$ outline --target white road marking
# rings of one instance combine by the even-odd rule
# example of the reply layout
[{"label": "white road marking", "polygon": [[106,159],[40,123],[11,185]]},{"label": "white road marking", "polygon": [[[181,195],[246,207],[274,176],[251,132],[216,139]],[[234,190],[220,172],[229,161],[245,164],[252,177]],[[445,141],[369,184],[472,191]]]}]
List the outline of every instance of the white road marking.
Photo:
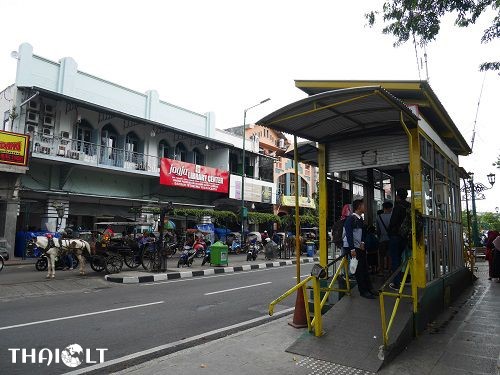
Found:
[{"label": "white road marking", "polygon": [[81,314],[63,317],[43,320],[39,321],[25,323],[8,326],[0,327],[0,331],[5,330],[22,327],[41,324],[58,321],[78,318],[82,317],[102,314],[119,311],[154,305],[161,304],[165,301],[159,301],[155,302],[130,306],[118,308],[99,311]]},{"label": "white road marking", "polygon": [[[300,278],[307,277],[311,275],[309,274],[304,274],[306,275],[301,275]],[[296,279],[296,276],[293,276],[295,277],[291,277],[294,279]]]},{"label": "white road marking", "polygon": [[211,292],[203,294],[206,296],[210,295],[223,293],[238,290],[243,289],[250,288],[263,285],[271,284],[273,282],[267,282],[261,283],[245,286],[232,288],[219,291]]}]

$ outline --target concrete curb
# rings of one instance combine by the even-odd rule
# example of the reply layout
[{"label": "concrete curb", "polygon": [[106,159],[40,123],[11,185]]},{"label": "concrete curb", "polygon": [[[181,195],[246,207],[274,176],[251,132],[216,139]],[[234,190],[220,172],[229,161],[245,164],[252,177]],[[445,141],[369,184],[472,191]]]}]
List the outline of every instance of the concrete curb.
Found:
[{"label": "concrete curb", "polygon": [[[162,273],[153,275],[137,276],[123,276],[123,277],[112,275],[105,275],[105,280],[111,282],[127,284],[147,283],[164,281],[187,278],[213,275],[218,274],[230,273],[277,267],[287,266],[296,264],[296,260],[282,260],[280,261],[269,262],[257,264],[249,264],[231,267],[211,268],[203,270],[174,272],[170,273]],[[312,258],[301,258],[301,263],[313,263],[319,261],[319,258],[316,257]]]}]

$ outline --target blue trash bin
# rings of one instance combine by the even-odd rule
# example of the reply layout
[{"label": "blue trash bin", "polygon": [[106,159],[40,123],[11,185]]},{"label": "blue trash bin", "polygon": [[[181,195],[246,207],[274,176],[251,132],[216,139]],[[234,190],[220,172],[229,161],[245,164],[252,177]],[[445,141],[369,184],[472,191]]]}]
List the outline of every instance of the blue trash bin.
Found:
[{"label": "blue trash bin", "polygon": [[306,246],[307,256],[309,257],[313,257],[315,254],[315,246],[314,242],[306,242]]}]

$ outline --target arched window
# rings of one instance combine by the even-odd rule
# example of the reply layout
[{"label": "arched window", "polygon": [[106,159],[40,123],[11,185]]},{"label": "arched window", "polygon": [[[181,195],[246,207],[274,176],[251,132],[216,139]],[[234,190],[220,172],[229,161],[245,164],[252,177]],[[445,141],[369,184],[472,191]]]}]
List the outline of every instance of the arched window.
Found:
[{"label": "arched window", "polygon": [[129,132],[126,136],[125,141],[125,160],[129,162],[137,163],[138,161],[138,155],[137,155],[139,143],[139,139],[137,135],[133,132]]},{"label": "arched window", "polygon": [[286,174],[282,174],[278,179],[278,194],[281,195],[286,195]]},{"label": "arched window", "polygon": [[159,144],[158,154],[159,158],[169,158],[169,155],[170,147],[167,142],[168,141],[162,140],[161,140]]},{"label": "arched window", "polygon": [[118,166],[118,157],[117,142],[118,134],[111,124],[108,123],[102,128],[101,133],[100,161],[100,163],[109,165]]},{"label": "arched window", "polygon": [[300,181],[301,181],[300,190],[300,196],[305,197],[309,196],[308,195],[308,185],[307,181],[303,178],[301,176]]},{"label": "arched window", "polygon": [[93,129],[90,123],[86,119],[82,119],[76,124],[75,131],[75,137],[77,141],[77,151],[83,152],[87,155],[91,155],[93,148],[91,144],[92,140],[92,131]]},{"label": "arched window", "polygon": [[177,160],[182,161],[186,161],[187,154],[187,150],[183,143],[182,144],[181,142],[177,144],[175,148],[175,152],[174,159]]},{"label": "arched window", "polygon": [[116,148],[117,146],[117,140],[118,134],[114,128],[111,124],[107,124],[102,128],[101,133],[101,146],[105,146],[111,148]]},{"label": "arched window", "polygon": [[193,151],[193,163],[197,165],[205,165],[205,158],[204,156],[199,149],[195,148]]}]

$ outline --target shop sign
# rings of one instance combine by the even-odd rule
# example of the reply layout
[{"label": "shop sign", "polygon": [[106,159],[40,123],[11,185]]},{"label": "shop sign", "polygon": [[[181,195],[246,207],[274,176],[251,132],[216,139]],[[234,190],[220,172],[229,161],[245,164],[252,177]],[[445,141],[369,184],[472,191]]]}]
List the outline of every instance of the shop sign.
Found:
[{"label": "shop sign", "polygon": [[[308,197],[299,197],[299,207],[310,208],[315,209],[316,207],[315,202],[312,198]],[[282,206],[289,206],[294,207],[295,205],[295,196],[289,196],[283,195],[281,198],[281,202]]]},{"label": "shop sign", "polygon": [[26,166],[28,159],[28,154],[29,136],[27,135],[20,134],[3,131],[0,131],[0,163],[21,166]]},{"label": "shop sign", "polygon": [[202,166],[166,158],[162,158],[160,172],[160,184],[169,186],[192,189],[222,193],[228,193],[229,187],[229,172],[215,168]]},{"label": "shop sign", "polygon": [[[265,181],[257,180],[249,178],[245,178],[244,195],[244,199],[247,201],[261,203],[276,204],[276,186],[274,183]],[[241,200],[241,184],[242,180],[241,176],[231,174],[229,193],[229,198],[234,199]]]}]

